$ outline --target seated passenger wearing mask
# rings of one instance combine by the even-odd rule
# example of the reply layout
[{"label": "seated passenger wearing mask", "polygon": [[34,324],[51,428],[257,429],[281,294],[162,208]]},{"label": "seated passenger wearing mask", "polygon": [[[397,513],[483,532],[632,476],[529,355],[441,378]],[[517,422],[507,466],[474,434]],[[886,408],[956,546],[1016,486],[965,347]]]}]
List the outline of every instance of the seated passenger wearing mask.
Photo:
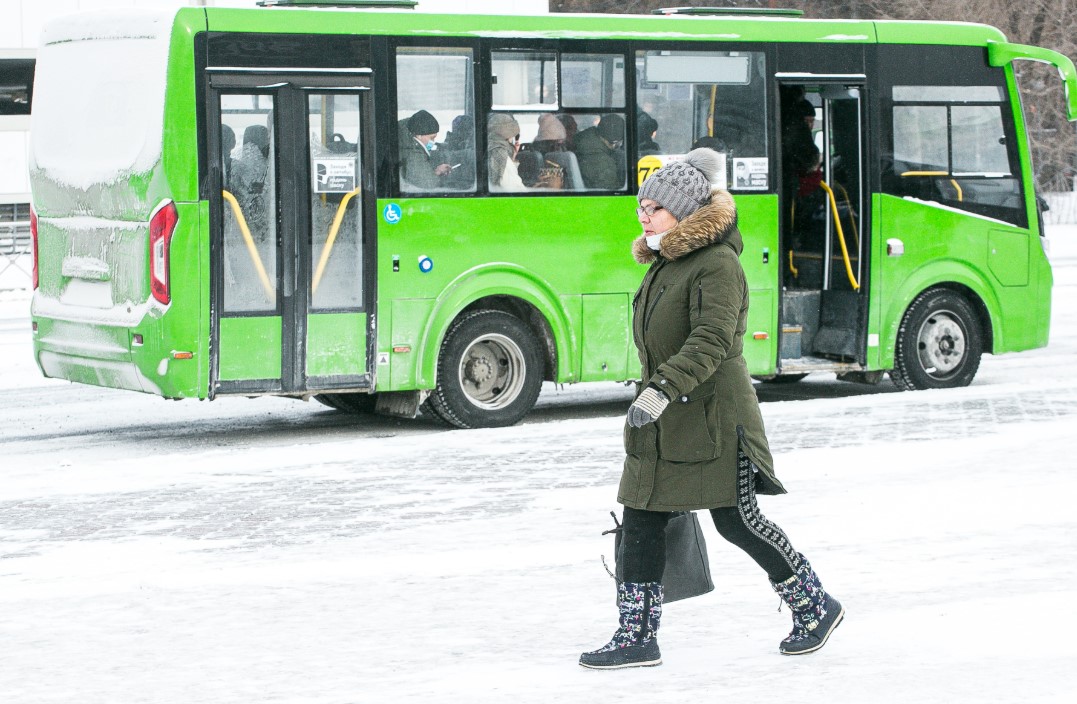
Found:
[{"label": "seated passenger wearing mask", "polygon": [[416,188],[424,190],[436,190],[445,187],[444,178],[452,172],[451,166],[434,153],[436,146],[435,141],[440,128],[438,121],[428,111],[420,110],[401,123],[402,127],[400,137],[400,174],[402,182]]}]

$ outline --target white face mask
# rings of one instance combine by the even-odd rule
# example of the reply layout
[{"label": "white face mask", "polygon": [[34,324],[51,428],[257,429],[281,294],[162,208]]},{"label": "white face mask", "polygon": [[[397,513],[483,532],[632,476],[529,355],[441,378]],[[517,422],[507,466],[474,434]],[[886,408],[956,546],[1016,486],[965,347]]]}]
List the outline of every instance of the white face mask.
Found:
[{"label": "white face mask", "polygon": [[646,241],[649,248],[655,251],[659,251],[661,242],[663,238],[668,232],[668,230],[663,232],[652,235],[646,236]]}]

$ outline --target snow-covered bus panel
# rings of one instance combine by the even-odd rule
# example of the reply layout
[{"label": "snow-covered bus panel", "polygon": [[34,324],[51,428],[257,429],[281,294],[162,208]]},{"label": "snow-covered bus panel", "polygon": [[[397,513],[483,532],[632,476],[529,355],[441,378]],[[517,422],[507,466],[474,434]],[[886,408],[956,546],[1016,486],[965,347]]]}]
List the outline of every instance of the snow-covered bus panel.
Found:
[{"label": "snow-covered bus panel", "polygon": [[[80,210],[100,216],[127,219],[134,215],[144,217],[149,182],[162,157],[168,53],[174,14],[130,9],[121,12],[89,12],[60,18],[45,25],[37,63],[31,129],[30,170],[38,214],[69,215]],[[80,203],[79,193],[89,203]]]}]

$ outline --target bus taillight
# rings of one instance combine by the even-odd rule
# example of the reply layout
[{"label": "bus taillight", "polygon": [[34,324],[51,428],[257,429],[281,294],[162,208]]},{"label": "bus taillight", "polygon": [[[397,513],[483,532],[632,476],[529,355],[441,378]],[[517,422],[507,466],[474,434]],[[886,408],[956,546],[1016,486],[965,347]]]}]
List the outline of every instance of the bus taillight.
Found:
[{"label": "bus taillight", "polygon": [[170,291],[169,254],[171,238],[178,220],[178,214],[174,204],[170,199],[160,203],[151,215],[149,225],[149,244],[151,289],[153,297],[162,304],[169,304],[171,297]]},{"label": "bus taillight", "polygon": [[38,252],[38,223],[36,213],[31,206],[30,213],[30,229],[32,248],[32,290],[37,290],[39,283]]}]

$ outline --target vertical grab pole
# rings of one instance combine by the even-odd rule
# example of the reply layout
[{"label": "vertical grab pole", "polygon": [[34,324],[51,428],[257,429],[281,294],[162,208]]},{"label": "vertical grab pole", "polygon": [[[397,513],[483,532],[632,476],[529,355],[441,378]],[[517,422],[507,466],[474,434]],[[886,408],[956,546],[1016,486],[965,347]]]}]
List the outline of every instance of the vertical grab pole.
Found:
[{"label": "vertical grab pole", "polygon": [[244,216],[236,198],[228,190],[222,190],[222,196],[230,205],[240,227],[248,251],[261,281],[266,294],[269,301],[273,301],[275,297],[275,292],[266,272]]},{"label": "vertical grab pole", "polygon": [[344,216],[345,210],[348,204],[353,197],[360,193],[362,187],[358,187],[344,195],[338,207],[326,243],[318,262],[312,282],[312,294],[316,291],[322,277],[337,235]]}]

